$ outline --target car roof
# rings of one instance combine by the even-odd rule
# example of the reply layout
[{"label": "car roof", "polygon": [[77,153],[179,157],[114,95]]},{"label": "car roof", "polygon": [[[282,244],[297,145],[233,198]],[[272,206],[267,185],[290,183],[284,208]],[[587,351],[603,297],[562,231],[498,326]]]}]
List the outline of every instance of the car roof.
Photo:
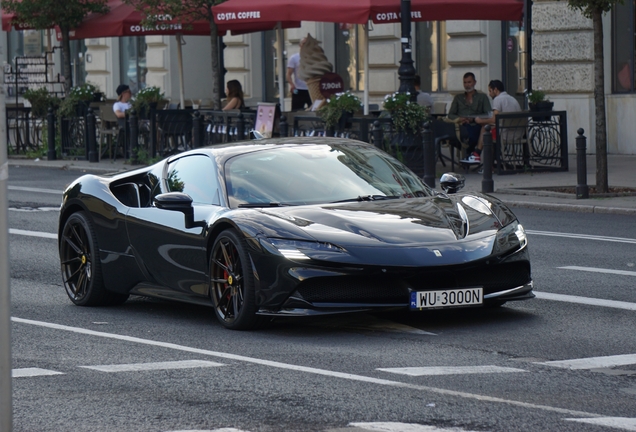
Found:
[{"label": "car roof", "polygon": [[342,138],[324,137],[290,137],[288,138],[272,138],[213,145],[194,150],[176,155],[175,158],[190,153],[210,152],[216,157],[224,159],[240,154],[250,153],[280,146],[318,145],[335,145],[374,146],[360,141]]}]

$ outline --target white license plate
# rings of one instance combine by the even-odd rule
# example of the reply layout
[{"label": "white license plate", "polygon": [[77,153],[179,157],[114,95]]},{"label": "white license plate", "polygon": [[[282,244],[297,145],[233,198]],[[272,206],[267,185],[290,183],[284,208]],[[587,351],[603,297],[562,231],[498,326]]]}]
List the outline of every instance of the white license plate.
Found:
[{"label": "white license plate", "polygon": [[463,289],[432,291],[427,291],[411,292],[410,308],[415,309],[455,307],[483,304],[483,288],[465,288]]}]

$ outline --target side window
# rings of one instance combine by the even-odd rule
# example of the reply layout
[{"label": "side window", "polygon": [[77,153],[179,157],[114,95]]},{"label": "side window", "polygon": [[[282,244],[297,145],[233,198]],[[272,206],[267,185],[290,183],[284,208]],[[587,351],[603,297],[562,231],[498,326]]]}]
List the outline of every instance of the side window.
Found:
[{"label": "side window", "polygon": [[215,165],[209,157],[202,155],[193,155],[180,158],[170,164],[168,168],[168,172],[166,180],[168,191],[173,192],[182,192],[187,194],[192,198],[194,203],[220,205],[219,191],[219,187]]}]

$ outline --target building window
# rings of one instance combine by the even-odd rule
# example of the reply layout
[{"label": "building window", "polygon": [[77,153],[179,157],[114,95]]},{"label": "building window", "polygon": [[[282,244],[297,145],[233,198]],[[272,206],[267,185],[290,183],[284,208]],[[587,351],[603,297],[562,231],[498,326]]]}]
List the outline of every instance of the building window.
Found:
[{"label": "building window", "polygon": [[448,36],[446,30],[446,22],[419,22],[416,24],[415,41],[415,61],[416,73],[421,77],[421,90],[428,92],[439,92],[448,90],[447,81],[447,74],[449,67],[447,59],[447,46]]},{"label": "building window", "polygon": [[612,88],[614,93],[621,93],[634,92],[635,40],[634,26],[635,18],[635,6],[636,1],[627,1],[622,4],[615,4],[612,17]]},{"label": "building window", "polygon": [[365,34],[363,26],[354,24],[335,24],[335,72],[342,77],[345,89],[355,91],[364,91],[364,62],[366,53]]},{"label": "building window", "polygon": [[144,36],[136,36],[134,37],[120,37],[120,84],[127,84],[134,95],[141,89],[146,87],[146,76],[147,72],[146,61],[146,53],[147,47]]}]

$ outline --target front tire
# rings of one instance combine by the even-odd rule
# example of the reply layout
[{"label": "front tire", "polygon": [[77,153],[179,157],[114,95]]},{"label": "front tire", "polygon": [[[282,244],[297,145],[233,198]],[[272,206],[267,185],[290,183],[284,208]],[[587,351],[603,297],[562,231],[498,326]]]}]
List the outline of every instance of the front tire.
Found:
[{"label": "front tire", "polygon": [[246,330],[256,327],[259,322],[259,318],[256,314],[258,308],[255,301],[255,294],[254,277],[252,273],[249,256],[246,251],[246,245],[244,239],[233,229],[229,229],[222,232],[215,241],[210,256],[209,270],[210,274],[210,294],[214,303],[215,314],[222,325],[229,329]]},{"label": "front tire", "polygon": [[78,212],[71,215],[66,222],[62,231],[62,236],[60,244],[60,257],[63,282],[68,296],[74,304],[82,306],[103,306],[123,303],[127,300],[128,295],[110,292],[105,288],[99,255],[98,241],[91,221],[84,212]]}]

